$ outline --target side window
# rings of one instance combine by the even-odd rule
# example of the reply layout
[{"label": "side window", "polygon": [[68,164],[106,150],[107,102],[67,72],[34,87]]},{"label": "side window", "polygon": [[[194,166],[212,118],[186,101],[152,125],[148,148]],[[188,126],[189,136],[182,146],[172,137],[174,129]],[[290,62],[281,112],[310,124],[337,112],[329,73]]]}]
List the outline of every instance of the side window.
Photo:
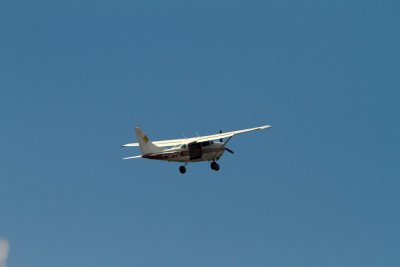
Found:
[{"label": "side window", "polygon": [[184,149],[186,148],[186,144],[184,144],[180,147]]},{"label": "side window", "polygon": [[211,143],[208,141],[204,142],[202,142],[202,146],[204,146],[204,147],[209,145]]}]

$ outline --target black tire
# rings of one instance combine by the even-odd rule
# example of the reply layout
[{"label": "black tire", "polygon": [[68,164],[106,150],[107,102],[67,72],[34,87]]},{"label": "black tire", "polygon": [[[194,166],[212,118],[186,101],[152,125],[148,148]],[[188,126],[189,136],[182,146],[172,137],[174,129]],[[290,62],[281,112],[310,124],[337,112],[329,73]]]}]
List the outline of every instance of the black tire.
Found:
[{"label": "black tire", "polygon": [[220,167],[220,166],[217,162],[217,165],[216,165],[214,170],[217,171],[219,171]]},{"label": "black tire", "polygon": [[185,174],[186,172],[186,167],[185,166],[181,166],[180,165],[179,170],[181,174]]},{"label": "black tire", "polygon": [[213,161],[210,166],[212,170],[217,170],[217,167],[219,170],[219,166],[218,163],[217,163],[214,161]]}]

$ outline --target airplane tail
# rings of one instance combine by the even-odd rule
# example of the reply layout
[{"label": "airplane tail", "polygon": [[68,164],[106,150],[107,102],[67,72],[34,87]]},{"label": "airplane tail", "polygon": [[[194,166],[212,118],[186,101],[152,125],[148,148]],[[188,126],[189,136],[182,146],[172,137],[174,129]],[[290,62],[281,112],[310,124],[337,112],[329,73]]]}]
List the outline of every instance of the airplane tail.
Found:
[{"label": "airplane tail", "polygon": [[135,130],[136,135],[142,155],[144,155],[152,153],[159,153],[163,151],[164,151],[164,149],[153,144],[145,133],[138,127],[136,127]]}]

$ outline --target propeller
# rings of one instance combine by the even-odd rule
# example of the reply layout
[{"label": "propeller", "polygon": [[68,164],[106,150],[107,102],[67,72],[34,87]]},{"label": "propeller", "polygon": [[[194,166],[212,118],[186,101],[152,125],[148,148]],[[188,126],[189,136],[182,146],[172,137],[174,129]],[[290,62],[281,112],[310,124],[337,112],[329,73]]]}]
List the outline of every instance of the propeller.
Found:
[{"label": "propeller", "polygon": [[[234,154],[234,151],[226,147],[223,148],[230,153],[233,154]],[[221,143],[223,142],[223,138],[221,138],[219,139]],[[225,142],[224,146],[226,146],[225,145],[230,139],[230,138]],[[222,130],[220,130],[219,133],[222,134]]]},{"label": "propeller", "polygon": [[229,152],[229,153],[234,154],[234,153],[235,152],[230,149],[225,147],[224,149]]}]

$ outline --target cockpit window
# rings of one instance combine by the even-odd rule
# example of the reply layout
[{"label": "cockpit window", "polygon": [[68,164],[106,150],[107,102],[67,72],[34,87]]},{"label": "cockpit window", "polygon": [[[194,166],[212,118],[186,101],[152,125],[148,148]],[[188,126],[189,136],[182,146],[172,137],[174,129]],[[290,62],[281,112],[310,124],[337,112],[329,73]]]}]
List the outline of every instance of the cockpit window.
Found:
[{"label": "cockpit window", "polygon": [[185,149],[186,148],[186,144],[182,144],[184,145],[181,145],[181,148]]}]

